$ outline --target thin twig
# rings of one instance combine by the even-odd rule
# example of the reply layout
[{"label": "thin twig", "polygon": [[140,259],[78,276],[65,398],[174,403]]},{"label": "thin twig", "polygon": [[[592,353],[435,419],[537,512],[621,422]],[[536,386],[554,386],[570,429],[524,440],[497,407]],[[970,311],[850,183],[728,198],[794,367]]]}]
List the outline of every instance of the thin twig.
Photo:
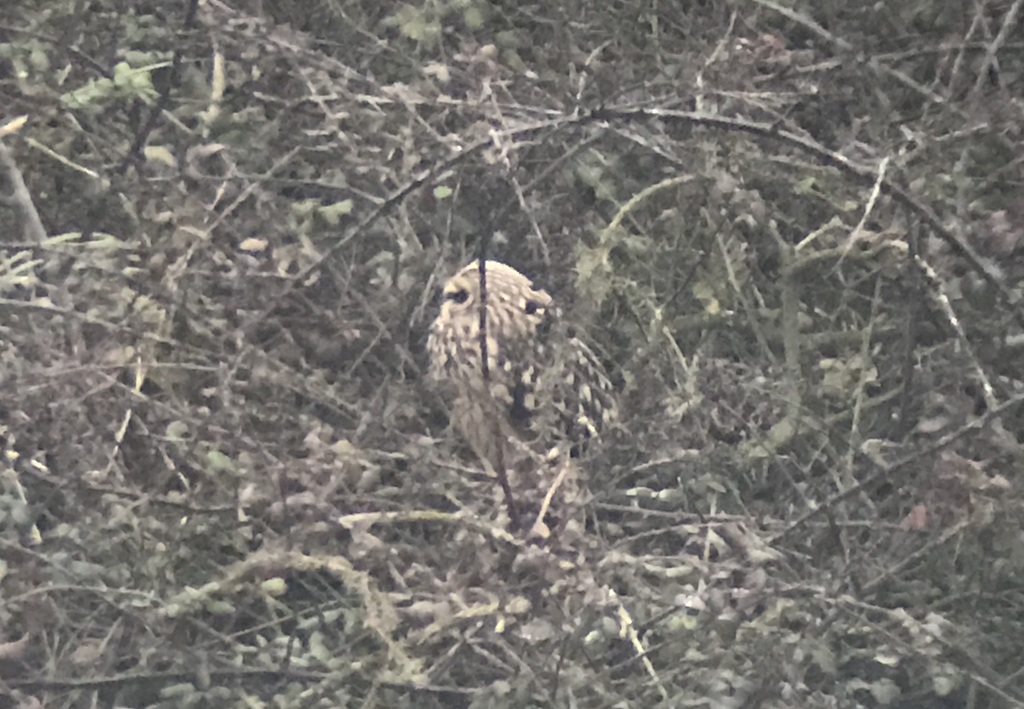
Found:
[{"label": "thin twig", "polygon": [[910,465],[948,447],[973,431],[979,430],[1024,401],[1024,394],[1019,394],[1008,399],[960,428],[945,435],[892,463],[886,463],[869,458],[878,467],[876,471],[849,488],[833,496],[791,523],[787,528],[770,539],[769,543],[773,545],[803,526],[809,521],[824,513],[833,509],[840,503],[883,480],[895,483],[895,474]]},{"label": "thin twig", "polygon": [[0,164],[7,179],[11,186],[11,194],[18,209],[22,216],[24,238],[28,241],[37,244],[42,244],[47,237],[47,233],[27,187],[22,174],[8,148],[4,143],[0,140]]}]

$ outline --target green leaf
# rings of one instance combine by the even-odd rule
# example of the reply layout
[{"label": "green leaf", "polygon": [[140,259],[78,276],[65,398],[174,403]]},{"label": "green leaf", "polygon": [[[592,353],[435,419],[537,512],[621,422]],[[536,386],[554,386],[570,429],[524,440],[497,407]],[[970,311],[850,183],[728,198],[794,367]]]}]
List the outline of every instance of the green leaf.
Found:
[{"label": "green leaf", "polygon": [[287,583],[283,578],[275,577],[266,580],[261,583],[260,588],[266,594],[275,597],[283,595],[287,590]]},{"label": "green leaf", "polygon": [[316,211],[326,222],[332,226],[336,226],[340,221],[342,216],[348,215],[352,212],[354,204],[352,199],[348,199],[326,206],[321,207]]},{"label": "green leaf", "polygon": [[207,461],[212,472],[234,472],[235,468],[234,461],[219,450],[212,450],[207,452]]}]

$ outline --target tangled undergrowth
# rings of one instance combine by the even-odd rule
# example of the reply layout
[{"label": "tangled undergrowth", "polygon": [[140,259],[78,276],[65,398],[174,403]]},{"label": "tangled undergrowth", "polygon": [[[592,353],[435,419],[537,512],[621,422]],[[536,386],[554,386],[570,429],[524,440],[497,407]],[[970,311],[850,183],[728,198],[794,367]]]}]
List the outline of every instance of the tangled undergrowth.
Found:
[{"label": "tangled undergrowth", "polygon": [[[23,4],[0,11],[0,161],[6,198],[0,206],[0,386],[5,466],[0,498],[0,689],[15,706],[718,707],[1022,707],[1021,399],[1022,71],[1018,1],[855,10],[842,5],[793,10],[770,1],[629,8],[579,0],[554,7],[465,1],[389,7],[367,3],[101,1]],[[448,426],[444,402],[425,376],[424,342],[442,280],[481,252],[508,261],[543,285],[590,336],[619,389],[620,425],[582,458],[590,495],[585,538],[529,543],[500,524],[500,497]]]}]

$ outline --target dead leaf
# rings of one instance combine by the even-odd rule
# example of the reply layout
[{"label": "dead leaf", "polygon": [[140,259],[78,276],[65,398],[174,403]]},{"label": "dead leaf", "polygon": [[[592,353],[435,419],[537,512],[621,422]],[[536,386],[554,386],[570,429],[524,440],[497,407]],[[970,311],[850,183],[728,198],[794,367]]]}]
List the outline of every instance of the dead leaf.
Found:
[{"label": "dead leaf", "polygon": [[8,660],[17,661],[22,659],[28,647],[29,641],[29,634],[27,633],[19,639],[15,641],[4,643],[0,643],[0,660]]}]

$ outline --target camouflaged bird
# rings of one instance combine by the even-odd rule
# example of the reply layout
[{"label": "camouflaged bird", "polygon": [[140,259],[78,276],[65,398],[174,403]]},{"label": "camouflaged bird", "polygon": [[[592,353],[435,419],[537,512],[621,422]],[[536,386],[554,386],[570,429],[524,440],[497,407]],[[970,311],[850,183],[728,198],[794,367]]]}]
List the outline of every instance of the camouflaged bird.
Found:
[{"label": "camouflaged bird", "polygon": [[[490,474],[505,472],[515,495],[526,502],[537,502],[553,484],[552,476],[565,471],[569,458],[577,453],[580,447],[616,418],[611,384],[595,354],[564,325],[550,295],[514,268],[497,261],[485,261],[483,288],[478,261],[461,268],[443,287],[441,309],[431,328],[428,344],[432,375],[450,390],[452,421]],[[571,488],[568,484],[561,495],[565,498]],[[486,306],[481,314],[481,294]]]}]

